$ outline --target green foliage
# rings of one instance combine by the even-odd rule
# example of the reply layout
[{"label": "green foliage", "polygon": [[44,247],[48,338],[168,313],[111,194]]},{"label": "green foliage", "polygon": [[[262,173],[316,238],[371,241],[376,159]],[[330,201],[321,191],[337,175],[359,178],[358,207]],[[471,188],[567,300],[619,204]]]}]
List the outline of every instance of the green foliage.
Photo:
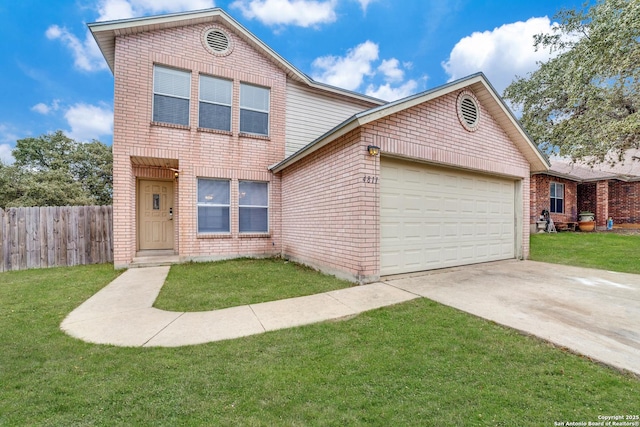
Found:
[{"label": "green foliage", "polygon": [[12,166],[0,164],[0,207],[23,206],[103,205],[109,205],[112,201],[112,178],[113,162],[111,148],[100,142],[80,143],[66,137],[61,130],[51,134],[47,134],[37,137],[18,140],[16,146],[12,152],[15,162]]},{"label": "green foliage", "polygon": [[350,287],[352,283],[319,272],[299,264],[275,258],[257,259],[245,258],[214,262],[173,265],[161,291],[153,307],[171,311],[204,311],[315,294]]},{"label": "green foliage", "polygon": [[86,343],[64,334],[58,326],[67,314],[118,275],[109,264],[0,273],[0,425],[5,426],[356,426],[546,426],[568,421],[595,421],[603,414],[636,414],[640,404],[640,381],[503,327],[425,299],[420,299],[365,313],[346,321],[330,322],[262,334],[246,338],[178,348],[124,348]]},{"label": "green foliage", "polygon": [[556,17],[560,22],[552,34],[541,34],[535,37],[534,47],[548,49],[556,56],[544,63],[526,78],[519,77],[505,90],[504,97],[523,110],[521,121],[531,136],[543,149],[592,163],[619,159],[626,150],[640,147],[640,7],[639,0],[601,0],[590,7],[584,6],[583,10],[563,10]]},{"label": "green foliage", "polygon": [[624,235],[606,232],[590,233],[563,233],[553,234],[532,234],[530,240],[530,260],[601,269],[612,271],[640,274],[640,235]]}]

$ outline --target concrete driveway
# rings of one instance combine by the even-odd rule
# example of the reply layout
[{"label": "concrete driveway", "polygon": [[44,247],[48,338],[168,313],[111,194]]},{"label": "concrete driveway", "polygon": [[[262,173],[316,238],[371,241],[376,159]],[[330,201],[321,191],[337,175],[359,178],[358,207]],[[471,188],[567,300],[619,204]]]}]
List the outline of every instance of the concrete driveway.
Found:
[{"label": "concrete driveway", "polygon": [[640,275],[629,274],[535,262],[513,260],[448,269],[414,276],[406,275],[387,278],[385,282],[390,285],[431,299],[447,305],[539,337],[576,352],[607,364],[640,375]]}]

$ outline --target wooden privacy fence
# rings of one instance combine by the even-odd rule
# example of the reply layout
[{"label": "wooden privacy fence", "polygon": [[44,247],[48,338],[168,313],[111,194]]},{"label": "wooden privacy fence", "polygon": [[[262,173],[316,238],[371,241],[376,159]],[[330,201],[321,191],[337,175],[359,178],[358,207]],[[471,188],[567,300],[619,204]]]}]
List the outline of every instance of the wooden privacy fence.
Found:
[{"label": "wooden privacy fence", "polygon": [[64,207],[27,207],[0,209],[0,271],[17,270],[58,266],[67,266],[113,262],[112,221],[112,206],[66,206]]}]

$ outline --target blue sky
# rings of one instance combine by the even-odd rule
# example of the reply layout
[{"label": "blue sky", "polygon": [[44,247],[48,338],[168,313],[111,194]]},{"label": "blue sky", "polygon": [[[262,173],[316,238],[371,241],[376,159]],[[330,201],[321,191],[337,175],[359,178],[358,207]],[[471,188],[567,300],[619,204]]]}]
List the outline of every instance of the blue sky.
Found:
[{"label": "blue sky", "polygon": [[535,52],[532,45],[532,34],[550,31],[554,16],[560,8],[580,8],[581,0],[226,0],[3,0],[0,4],[0,78],[4,83],[0,91],[0,161],[12,163],[11,151],[17,140],[59,130],[79,141],[97,140],[112,144],[113,78],[87,29],[86,23],[214,7],[223,8],[250,31],[300,70],[317,80],[392,101],[482,70],[500,94],[516,75],[524,76],[536,68],[536,61],[548,59],[548,52]]}]

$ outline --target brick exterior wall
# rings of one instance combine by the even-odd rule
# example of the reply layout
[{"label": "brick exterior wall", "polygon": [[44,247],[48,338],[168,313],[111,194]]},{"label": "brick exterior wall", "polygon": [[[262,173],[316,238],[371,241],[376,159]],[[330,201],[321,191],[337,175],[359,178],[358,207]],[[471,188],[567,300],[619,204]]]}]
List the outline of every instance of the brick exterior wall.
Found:
[{"label": "brick exterior wall", "polygon": [[610,181],[608,190],[609,192],[609,216],[611,216],[615,224],[640,224],[640,181],[632,182]]},{"label": "brick exterior wall", "polygon": [[[180,175],[174,186],[175,249],[183,259],[217,258],[242,255],[277,254],[281,252],[280,206],[280,179],[268,171],[268,167],[284,158],[286,74],[223,25],[215,24],[229,36],[233,44],[233,52],[226,56],[215,56],[203,47],[202,34],[215,25],[195,25],[116,37],[114,112],[114,263],[116,267],[126,267],[131,261],[138,247],[136,232],[136,178],[173,179],[173,172],[166,169],[132,164],[131,156],[147,159],[144,164],[162,164],[177,160]],[[153,74],[154,63],[191,72],[190,126],[152,124]],[[196,193],[198,177],[231,179],[231,233],[224,236],[199,236],[196,231]],[[232,132],[214,132],[198,130],[198,77],[200,73],[233,80]],[[238,180],[269,181],[270,233],[262,235],[239,235],[238,230]],[[241,82],[270,88],[270,137],[242,136],[239,132],[239,91]]]},{"label": "brick exterior wall", "polygon": [[379,158],[369,156],[360,136],[360,130],[355,130],[282,171],[282,202],[283,253],[288,257],[322,269],[352,281],[369,282],[379,277],[379,230],[378,186],[365,183],[362,176],[378,176]]},{"label": "brick exterior wall", "polygon": [[520,240],[522,247],[515,252],[526,258],[529,252],[529,226],[523,219],[529,218],[529,164],[504,132],[485,109],[481,107],[482,121],[477,131],[468,133],[458,121],[456,110],[457,93],[452,93],[431,101],[380,119],[342,137],[282,171],[283,217],[283,254],[310,264],[341,272],[343,277],[364,282],[377,280],[380,270],[380,246],[379,185],[366,183],[366,176],[380,177],[380,158],[368,156],[366,149],[367,145],[378,145],[383,156],[394,156],[511,177],[519,183],[523,198]]},{"label": "brick exterior wall", "polygon": [[597,210],[596,186],[596,182],[590,182],[586,183],[582,183],[578,184],[578,213],[583,212],[591,212],[595,214]]},{"label": "brick exterior wall", "polygon": [[541,214],[544,209],[550,210],[550,186],[552,182],[564,184],[564,213],[551,213],[550,215],[554,222],[577,222],[580,209],[578,208],[579,192],[579,186],[577,182],[542,174],[537,174],[531,177],[530,224],[535,225]]}]

